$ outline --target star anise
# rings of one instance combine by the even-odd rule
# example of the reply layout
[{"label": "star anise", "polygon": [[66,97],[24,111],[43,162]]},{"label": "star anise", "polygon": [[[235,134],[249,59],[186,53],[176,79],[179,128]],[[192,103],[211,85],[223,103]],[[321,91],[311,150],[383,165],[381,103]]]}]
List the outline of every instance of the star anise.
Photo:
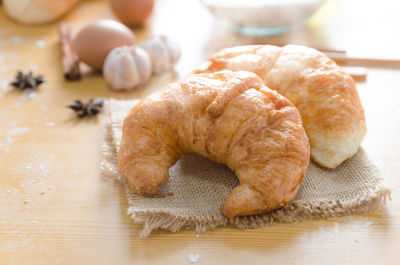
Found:
[{"label": "star anise", "polygon": [[82,118],[86,116],[92,116],[96,115],[102,110],[104,103],[103,99],[100,98],[94,99],[91,98],[87,103],[84,103],[80,100],[76,100],[70,105],[68,107],[75,111],[78,117]]},{"label": "star anise", "polygon": [[14,81],[11,84],[15,89],[23,91],[30,90],[34,90],[38,88],[38,86],[45,82],[42,75],[34,76],[33,75],[31,71],[27,74],[25,74],[21,71],[18,71]]}]

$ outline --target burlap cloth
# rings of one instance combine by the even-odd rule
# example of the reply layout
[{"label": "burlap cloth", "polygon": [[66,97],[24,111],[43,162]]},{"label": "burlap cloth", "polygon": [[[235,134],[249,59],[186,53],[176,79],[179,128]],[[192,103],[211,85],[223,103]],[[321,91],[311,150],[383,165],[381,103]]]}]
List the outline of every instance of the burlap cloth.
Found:
[{"label": "burlap cloth", "polygon": [[390,190],[386,188],[377,170],[368,157],[364,150],[360,149],[357,154],[334,170],[327,169],[320,167],[314,163],[310,163],[307,175],[298,193],[293,201],[284,207],[266,214],[228,219],[223,216],[219,209],[234,187],[238,184],[238,180],[233,172],[224,165],[216,163],[205,158],[191,154],[183,156],[170,170],[170,178],[167,184],[161,188],[163,192],[174,192],[174,195],[162,198],[147,198],[136,195],[128,186],[125,180],[121,176],[117,164],[117,154],[121,137],[122,120],[137,101],[127,101],[109,100],[106,105],[108,119],[103,148],[102,171],[103,176],[112,178],[119,181],[124,185],[129,206],[127,211],[135,223],[143,223],[143,229],[140,236],[146,237],[155,229],[164,229],[176,232],[182,229],[195,229],[198,233],[223,225],[231,224],[241,228],[252,228],[266,226],[274,222],[294,222],[314,218],[330,218],[357,213],[365,212],[378,208],[390,195]]}]

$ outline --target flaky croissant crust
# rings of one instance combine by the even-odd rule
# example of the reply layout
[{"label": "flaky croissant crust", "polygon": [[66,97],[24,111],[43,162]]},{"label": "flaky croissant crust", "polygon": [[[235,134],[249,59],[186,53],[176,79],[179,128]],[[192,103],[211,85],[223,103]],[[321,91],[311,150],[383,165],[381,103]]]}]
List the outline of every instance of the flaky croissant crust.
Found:
[{"label": "flaky croissant crust", "polygon": [[298,111],[292,103],[274,91],[266,87],[258,76],[252,73],[243,71],[234,72],[223,71],[209,74],[193,74],[176,83],[171,84],[163,91],[145,98],[135,105],[124,121],[122,138],[118,158],[119,167],[131,187],[139,194],[148,196],[158,194],[160,186],[166,183],[169,177],[169,168],[185,153],[196,153],[220,163],[224,163],[235,172],[241,183],[234,189],[222,207],[222,211],[228,219],[238,215],[256,214],[281,207],[293,199],[306,173],[309,162],[310,149],[308,139],[302,126],[301,118]]},{"label": "flaky croissant crust", "polygon": [[268,87],[276,91],[293,102],[298,109],[302,117],[304,126],[310,141],[312,159],[322,166],[330,168],[335,168],[348,158],[352,156],[357,152],[366,132],[366,125],[364,111],[353,79],[325,55],[312,48],[296,45],[287,45],[282,48],[271,45],[250,45],[248,46],[239,46],[225,49],[215,54],[206,62],[193,72],[197,73],[212,72],[228,69],[235,71],[241,70],[250,71],[260,76]]}]

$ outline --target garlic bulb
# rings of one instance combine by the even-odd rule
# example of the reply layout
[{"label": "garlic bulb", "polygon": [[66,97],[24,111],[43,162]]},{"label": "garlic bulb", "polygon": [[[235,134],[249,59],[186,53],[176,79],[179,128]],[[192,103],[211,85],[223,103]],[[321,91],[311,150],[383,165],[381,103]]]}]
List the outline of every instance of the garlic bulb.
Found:
[{"label": "garlic bulb", "polygon": [[181,54],[181,50],[179,46],[173,41],[169,38],[165,36],[153,36],[145,41],[140,45],[143,49],[147,51],[150,56],[152,62],[153,72],[157,74],[171,69],[176,64],[179,59]]},{"label": "garlic bulb", "polygon": [[115,90],[129,90],[148,81],[152,73],[151,60],[146,51],[139,47],[132,45],[134,46],[124,46],[113,49],[107,56],[103,68],[103,74],[108,84]]}]

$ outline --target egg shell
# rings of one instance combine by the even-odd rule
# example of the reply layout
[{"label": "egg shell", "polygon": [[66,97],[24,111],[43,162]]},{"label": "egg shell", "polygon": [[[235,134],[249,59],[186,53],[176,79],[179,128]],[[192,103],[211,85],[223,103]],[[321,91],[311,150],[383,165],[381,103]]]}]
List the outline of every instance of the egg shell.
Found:
[{"label": "egg shell", "polygon": [[114,20],[97,20],[81,29],[74,39],[73,44],[76,52],[80,60],[92,67],[98,70],[102,69],[107,54],[114,48],[126,45],[132,45],[136,43],[136,39],[134,33],[126,26]]},{"label": "egg shell", "polygon": [[111,8],[113,12],[124,24],[129,25],[139,25],[143,23],[150,15],[153,9],[154,5],[154,0],[111,0]]}]

